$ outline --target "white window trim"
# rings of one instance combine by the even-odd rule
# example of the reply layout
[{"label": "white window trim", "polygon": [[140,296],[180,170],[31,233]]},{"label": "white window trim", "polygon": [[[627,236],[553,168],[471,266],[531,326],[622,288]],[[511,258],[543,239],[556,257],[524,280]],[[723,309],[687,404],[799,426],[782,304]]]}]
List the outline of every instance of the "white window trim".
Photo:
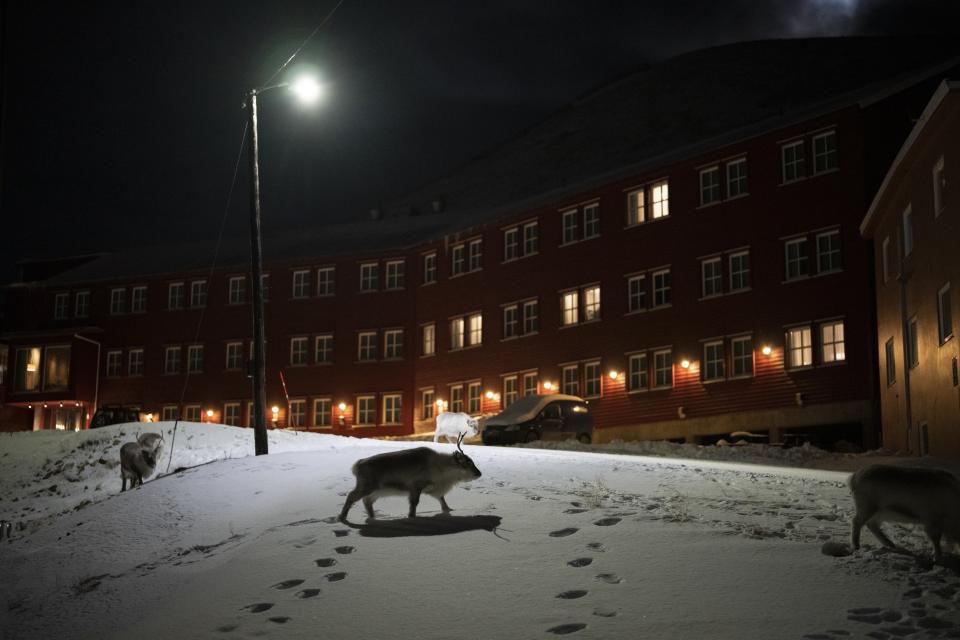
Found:
[{"label": "white window trim", "polygon": [[[295,336],[290,338],[289,360],[288,361],[290,367],[301,367],[309,365],[309,341],[307,336]],[[301,351],[303,355],[303,362],[294,362],[294,355],[296,351]],[[295,345],[300,345],[302,349],[295,349]]]},{"label": "white window trim", "polygon": [[938,179],[938,174],[942,175],[945,182],[945,165],[944,156],[940,155],[938,159],[934,164],[932,170],[933,192],[933,206],[935,219],[940,217],[945,208],[946,204],[943,198],[943,184]]}]

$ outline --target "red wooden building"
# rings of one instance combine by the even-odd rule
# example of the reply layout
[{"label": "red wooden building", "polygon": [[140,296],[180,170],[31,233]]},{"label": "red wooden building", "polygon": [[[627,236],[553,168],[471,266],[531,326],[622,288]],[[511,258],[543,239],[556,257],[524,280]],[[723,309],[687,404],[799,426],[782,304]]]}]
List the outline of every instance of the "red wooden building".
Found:
[{"label": "red wooden building", "polygon": [[[521,394],[557,390],[587,397],[595,413],[596,439],[710,439],[740,430],[877,444],[878,417],[872,248],[858,233],[859,222],[887,167],[938,82],[958,63],[954,42],[877,39],[818,39],[741,43],[678,56],[596,91],[471,164],[354,222],[265,240],[270,302],[266,304],[268,405],[277,406],[276,424],[364,436],[398,435],[430,430],[437,407],[477,414],[495,412]],[[53,276],[7,287],[2,424],[19,428],[82,427],[97,404],[133,405],[161,420],[179,414],[189,419],[249,425],[250,381],[245,374],[251,331],[245,244],[227,248],[211,269],[209,250],[180,246],[104,255]]]}]

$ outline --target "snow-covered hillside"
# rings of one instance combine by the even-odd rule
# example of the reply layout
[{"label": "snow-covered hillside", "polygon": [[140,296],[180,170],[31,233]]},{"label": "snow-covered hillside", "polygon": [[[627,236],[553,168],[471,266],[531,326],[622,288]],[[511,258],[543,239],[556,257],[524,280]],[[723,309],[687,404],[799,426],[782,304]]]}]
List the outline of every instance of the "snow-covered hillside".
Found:
[{"label": "snow-covered hillside", "polygon": [[[0,435],[0,519],[14,522],[14,537],[0,542],[0,638],[102,638],[135,636],[153,638],[549,638],[565,635],[587,638],[837,638],[960,637],[960,579],[952,570],[881,549],[866,531],[863,551],[837,559],[820,553],[824,542],[846,542],[852,508],[844,472],[732,462],[529,448],[464,447],[484,475],[447,495],[453,514],[442,517],[437,501],[424,495],[415,522],[405,518],[406,499],[388,497],[377,502],[379,521],[366,523],[361,504],[352,508],[349,526],[335,520],[347,492],[353,487],[352,462],[375,453],[421,445],[289,432],[270,432],[270,456],[252,457],[252,431],[206,424],[180,423],[174,442],[170,423],[115,426],[90,432]],[[156,476],[137,489],[120,494],[119,446],[144,430],[163,431],[167,445]],[[807,464],[824,457],[821,451],[768,453],[771,464]],[[898,540],[926,557],[931,551],[919,531],[888,526]],[[715,454],[760,462],[764,450],[741,447],[742,453]],[[871,461],[844,457],[848,466]],[[431,445],[439,451],[453,451],[453,445]]]}]

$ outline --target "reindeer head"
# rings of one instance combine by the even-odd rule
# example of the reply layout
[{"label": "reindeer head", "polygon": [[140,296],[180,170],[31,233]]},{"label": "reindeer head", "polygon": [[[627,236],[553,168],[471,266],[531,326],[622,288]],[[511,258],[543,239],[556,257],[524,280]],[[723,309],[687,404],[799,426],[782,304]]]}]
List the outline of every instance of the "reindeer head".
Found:
[{"label": "reindeer head", "polygon": [[481,477],[482,474],[470,458],[462,451],[461,444],[466,434],[462,434],[458,437],[457,446],[458,451],[452,454],[453,460],[462,474],[464,480],[468,480]]}]

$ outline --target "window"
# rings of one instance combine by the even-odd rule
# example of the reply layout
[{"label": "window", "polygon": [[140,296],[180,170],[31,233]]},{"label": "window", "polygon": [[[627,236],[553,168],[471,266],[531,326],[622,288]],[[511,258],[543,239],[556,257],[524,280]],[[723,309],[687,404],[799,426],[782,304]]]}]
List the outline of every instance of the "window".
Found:
[{"label": "window", "polygon": [[645,221],[645,189],[641,189],[629,192],[627,195],[627,216],[626,225],[631,226],[638,225]]},{"label": "window", "polygon": [[199,280],[191,282],[191,293],[190,304],[191,308],[201,308],[206,306],[207,300],[207,280]]},{"label": "window", "polygon": [[384,359],[400,359],[403,357],[404,333],[402,329],[394,329],[384,331]]},{"label": "window", "polygon": [[126,290],[122,288],[113,288],[110,293],[110,311],[111,315],[116,315],[125,313],[126,309]]},{"label": "window", "polygon": [[704,354],[702,372],[701,370],[703,382],[722,380],[725,378],[725,366],[724,345],[722,340],[704,343]]},{"label": "window", "polygon": [[806,176],[804,150],[804,143],[802,139],[782,146],[781,149],[782,171],[782,182],[787,183],[802,179]]},{"label": "window", "polygon": [[918,335],[918,325],[916,315],[908,320],[907,333],[906,338],[907,342],[906,346],[908,367],[912,368],[918,366],[919,362]]},{"label": "window", "polygon": [[14,387],[18,391],[38,391],[40,387],[40,368],[41,350],[39,347],[17,348],[17,361],[15,373]]},{"label": "window", "polygon": [[671,304],[671,275],[669,269],[657,271],[652,274],[653,284],[653,304],[654,308],[666,306]]},{"label": "window", "polygon": [[631,354],[628,361],[628,378],[627,383],[628,387],[628,391],[645,391],[649,386],[647,353]]},{"label": "window", "polygon": [[816,234],[817,265],[818,273],[822,274],[834,272],[841,270],[841,260],[840,237],[839,230],[832,230],[827,232]]},{"label": "window", "polygon": [[421,390],[421,420],[432,420],[435,416],[435,393],[434,389]]},{"label": "window", "polygon": [[518,317],[518,306],[514,304],[503,308],[503,338],[506,339],[517,337],[519,324]]},{"label": "window", "polygon": [[702,281],[702,297],[706,298],[723,294],[722,283],[722,276],[721,259],[718,257],[701,261]]},{"label": "window", "polygon": [[402,394],[387,394],[383,396],[383,424],[390,425],[397,425],[401,424]]},{"label": "window", "polygon": [[464,255],[465,249],[463,244],[452,247],[451,256],[451,276],[458,276],[463,274],[465,269],[465,260]]},{"label": "window", "polygon": [[944,170],[944,157],[940,156],[934,166],[932,171],[933,187],[933,198],[934,214],[937,218],[945,207],[946,176]]},{"label": "window", "polygon": [[482,239],[477,239],[470,242],[468,246],[468,270],[471,272],[481,270],[482,266]]},{"label": "window", "polygon": [[503,392],[502,396],[504,409],[515,403],[519,396],[517,385],[517,376],[513,375],[514,376],[507,376],[503,378]]},{"label": "window", "polygon": [[654,384],[655,388],[662,388],[671,387],[673,383],[672,368],[672,350],[659,350],[654,352]]},{"label": "window", "polygon": [[290,366],[303,366],[308,364],[308,352],[307,337],[295,337],[290,339]]},{"label": "window", "polygon": [[952,312],[950,294],[950,284],[948,283],[938,291],[937,305],[938,309],[938,323],[940,344],[944,343],[953,336],[952,321]]},{"label": "window", "polygon": [[785,243],[785,258],[786,280],[793,280],[803,278],[808,275],[808,263],[807,242],[807,238],[799,238],[790,240]]},{"label": "window", "polygon": [[335,267],[324,267],[317,270],[317,296],[322,297],[335,295],[336,289],[336,272]]},{"label": "window", "polygon": [[564,394],[573,395],[579,395],[580,391],[579,378],[579,367],[576,365],[563,367],[561,371],[561,387]]},{"label": "window", "polygon": [[66,390],[69,385],[70,359],[70,345],[57,345],[55,346],[47,346],[44,350],[44,374],[43,387],[44,391],[49,391]]},{"label": "window", "polygon": [[584,390],[586,398],[593,398],[601,396],[601,366],[599,361],[589,362],[584,364]]},{"label": "window", "polygon": [[365,263],[360,265],[360,292],[369,292],[376,291],[378,287],[378,263]]},{"label": "window", "polygon": [[748,336],[744,336],[731,339],[732,365],[732,371],[733,377],[748,377],[753,375],[753,350],[752,337]]},{"label": "window", "polygon": [[137,348],[128,350],[128,376],[142,376],[144,373],[144,350],[141,348]]},{"label": "window", "polygon": [[733,198],[745,195],[749,193],[748,182],[748,167],[746,158],[740,158],[726,163],[727,193],[727,198]]},{"label": "window", "polygon": [[845,360],[844,327],[843,321],[834,321],[821,324],[821,363],[841,362]]},{"label": "window", "polygon": [[517,259],[519,256],[519,229],[516,227],[504,230],[504,261],[509,261]]},{"label": "window", "polygon": [[323,334],[315,337],[315,363],[320,364],[328,364],[333,362],[333,334]]},{"label": "window", "polygon": [[188,348],[188,373],[201,373],[203,370],[203,345],[190,345]]},{"label": "window", "polygon": [[75,300],[75,316],[78,318],[86,318],[89,316],[90,306],[90,291],[81,291],[76,293]]},{"label": "window", "polygon": [[748,250],[734,253],[729,255],[729,266],[730,288],[731,292],[746,290],[751,287],[750,264],[750,256]]},{"label": "window", "polygon": [[578,315],[579,311],[579,291],[573,290],[562,294],[562,322],[563,326],[570,326],[578,323],[579,319]]},{"label": "window", "polygon": [[245,301],[245,276],[235,276],[228,279],[228,304],[235,305],[243,304]]},{"label": "window", "polygon": [[61,320],[68,318],[69,297],[69,293],[57,293],[54,298],[54,319]]},{"label": "window", "polygon": [[637,312],[646,309],[646,275],[629,276],[627,283],[628,303],[628,312]]},{"label": "window", "polygon": [[885,344],[885,357],[886,379],[887,386],[893,385],[896,381],[895,349],[893,337],[890,337]]},{"label": "window", "polygon": [[588,322],[600,320],[600,286],[596,285],[585,288],[583,292],[584,306],[584,312],[583,314],[584,322]]},{"label": "window", "polygon": [[653,184],[650,188],[651,200],[651,214],[652,220],[669,216],[668,184],[666,179]]},{"label": "window", "polygon": [[482,344],[482,315],[479,313],[468,315],[469,346],[474,346]]},{"label": "window", "polygon": [[316,398],[313,402],[313,423],[315,427],[327,428],[332,427],[332,398]]},{"label": "window", "polygon": [[162,407],[161,416],[162,421],[173,421],[177,419],[179,415],[179,407],[176,405],[166,405]]},{"label": "window", "polygon": [[288,427],[301,428],[305,426],[306,410],[306,400],[298,399],[289,401],[289,412]]},{"label": "window", "polygon": [[181,347],[177,346],[173,347],[166,347],[164,355],[164,374],[170,375],[173,374],[179,374],[180,370],[181,352]]},{"label": "window", "polygon": [[200,405],[188,405],[184,407],[184,420],[192,422],[201,422],[201,409]]},{"label": "window", "polygon": [[386,289],[390,290],[403,289],[405,286],[405,263],[402,261],[390,261],[386,263]]},{"label": "window", "polygon": [[464,405],[463,398],[463,387],[459,385],[450,387],[450,410],[453,412],[463,412]]},{"label": "window", "polygon": [[532,222],[523,225],[523,256],[527,256],[535,254],[538,252],[538,247],[539,231],[537,222]]},{"label": "window", "polygon": [[436,264],[437,254],[434,252],[423,255],[423,284],[431,284],[436,282],[437,275]]},{"label": "window", "polygon": [[467,392],[467,413],[474,415],[481,413],[481,383],[478,382],[468,383]]},{"label": "window", "polygon": [[376,417],[376,405],[374,396],[358,396],[357,401],[357,426],[374,426]]},{"label": "window", "polygon": [[578,211],[575,209],[567,211],[562,214],[562,244],[569,244],[578,241],[578,230],[579,216]]},{"label": "window", "polygon": [[180,282],[176,283],[170,283],[168,286],[168,306],[167,308],[171,310],[182,309],[184,305],[185,287],[184,283]]},{"label": "window", "polygon": [[599,204],[595,203],[587,205],[583,208],[583,239],[590,239],[600,236],[600,223]]},{"label": "window", "polygon": [[912,219],[912,207],[908,205],[902,215],[902,226],[903,248],[903,253],[904,257],[909,256],[912,252],[914,243]]},{"label": "window", "polygon": [[791,369],[809,366],[812,366],[812,351],[811,330],[809,326],[791,328],[786,331],[786,366]]},{"label": "window", "polygon": [[106,377],[118,377],[121,375],[122,359],[122,351],[118,350],[111,350],[106,352],[106,369],[105,373]]},{"label": "window", "polygon": [[430,323],[422,326],[422,346],[421,355],[426,356],[431,356],[435,354],[436,350],[436,329],[435,324]]},{"label": "window", "polygon": [[132,288],[131,303],[131,313],[143,313],[146,311],[147,293],[147,286],[136,286]]},{"label": "window", "polygon": [[451,341],[450,346],[451,350],[462,349],[465,345],[465,321],[463,317],[452,319],[450,325],[450,337]]},{"label": "window", "polygon": [[228,342],[226,345],[226,357],[225,368],[229,371],[234,371],[241,370],[243,366],[242,346],[242,342]]},{"label": "window", "polygon": [[523,331],[524,335],[529,335],[537,333],[539,329],[539,314],[538,310],[539,306],[537,300],[532,300],[523,303]]},{"label": "window", "polygon": [[882,251],[881,255],[882,265],[883,282],[885,283],[891,280],[889,247],[890,243],[890,239],[888,235],[882,242]]},{"label": "window", "polygon": [[372,361],[376,360],[376,346],[377,332],[363,332],[358,334],[358,360],[362,362]]},{"label": "window", "polygon": [[236,402],[231,403],[224,403],[223,416],[224,424],[231,426],[240,426],[240,403]]},{"label": "window", "polygon": [[700,206],[705,206],[719,202],[721,198],[720,187],[720,171],[719,166],[713,166],[708,168],[701,170],[699,174],[700,188]]},{"label": "window", "polygon": [[836,143],[836,131],[831,131],[816,135],[812,138],[813,154],[814,175],[833,170],[838,167]]},{"label": "window", "polygon": [[536,395],[538,391],[537,374],[536,372],[528,372],[523,374],[523,392],[524,396],[532,395]]}]

